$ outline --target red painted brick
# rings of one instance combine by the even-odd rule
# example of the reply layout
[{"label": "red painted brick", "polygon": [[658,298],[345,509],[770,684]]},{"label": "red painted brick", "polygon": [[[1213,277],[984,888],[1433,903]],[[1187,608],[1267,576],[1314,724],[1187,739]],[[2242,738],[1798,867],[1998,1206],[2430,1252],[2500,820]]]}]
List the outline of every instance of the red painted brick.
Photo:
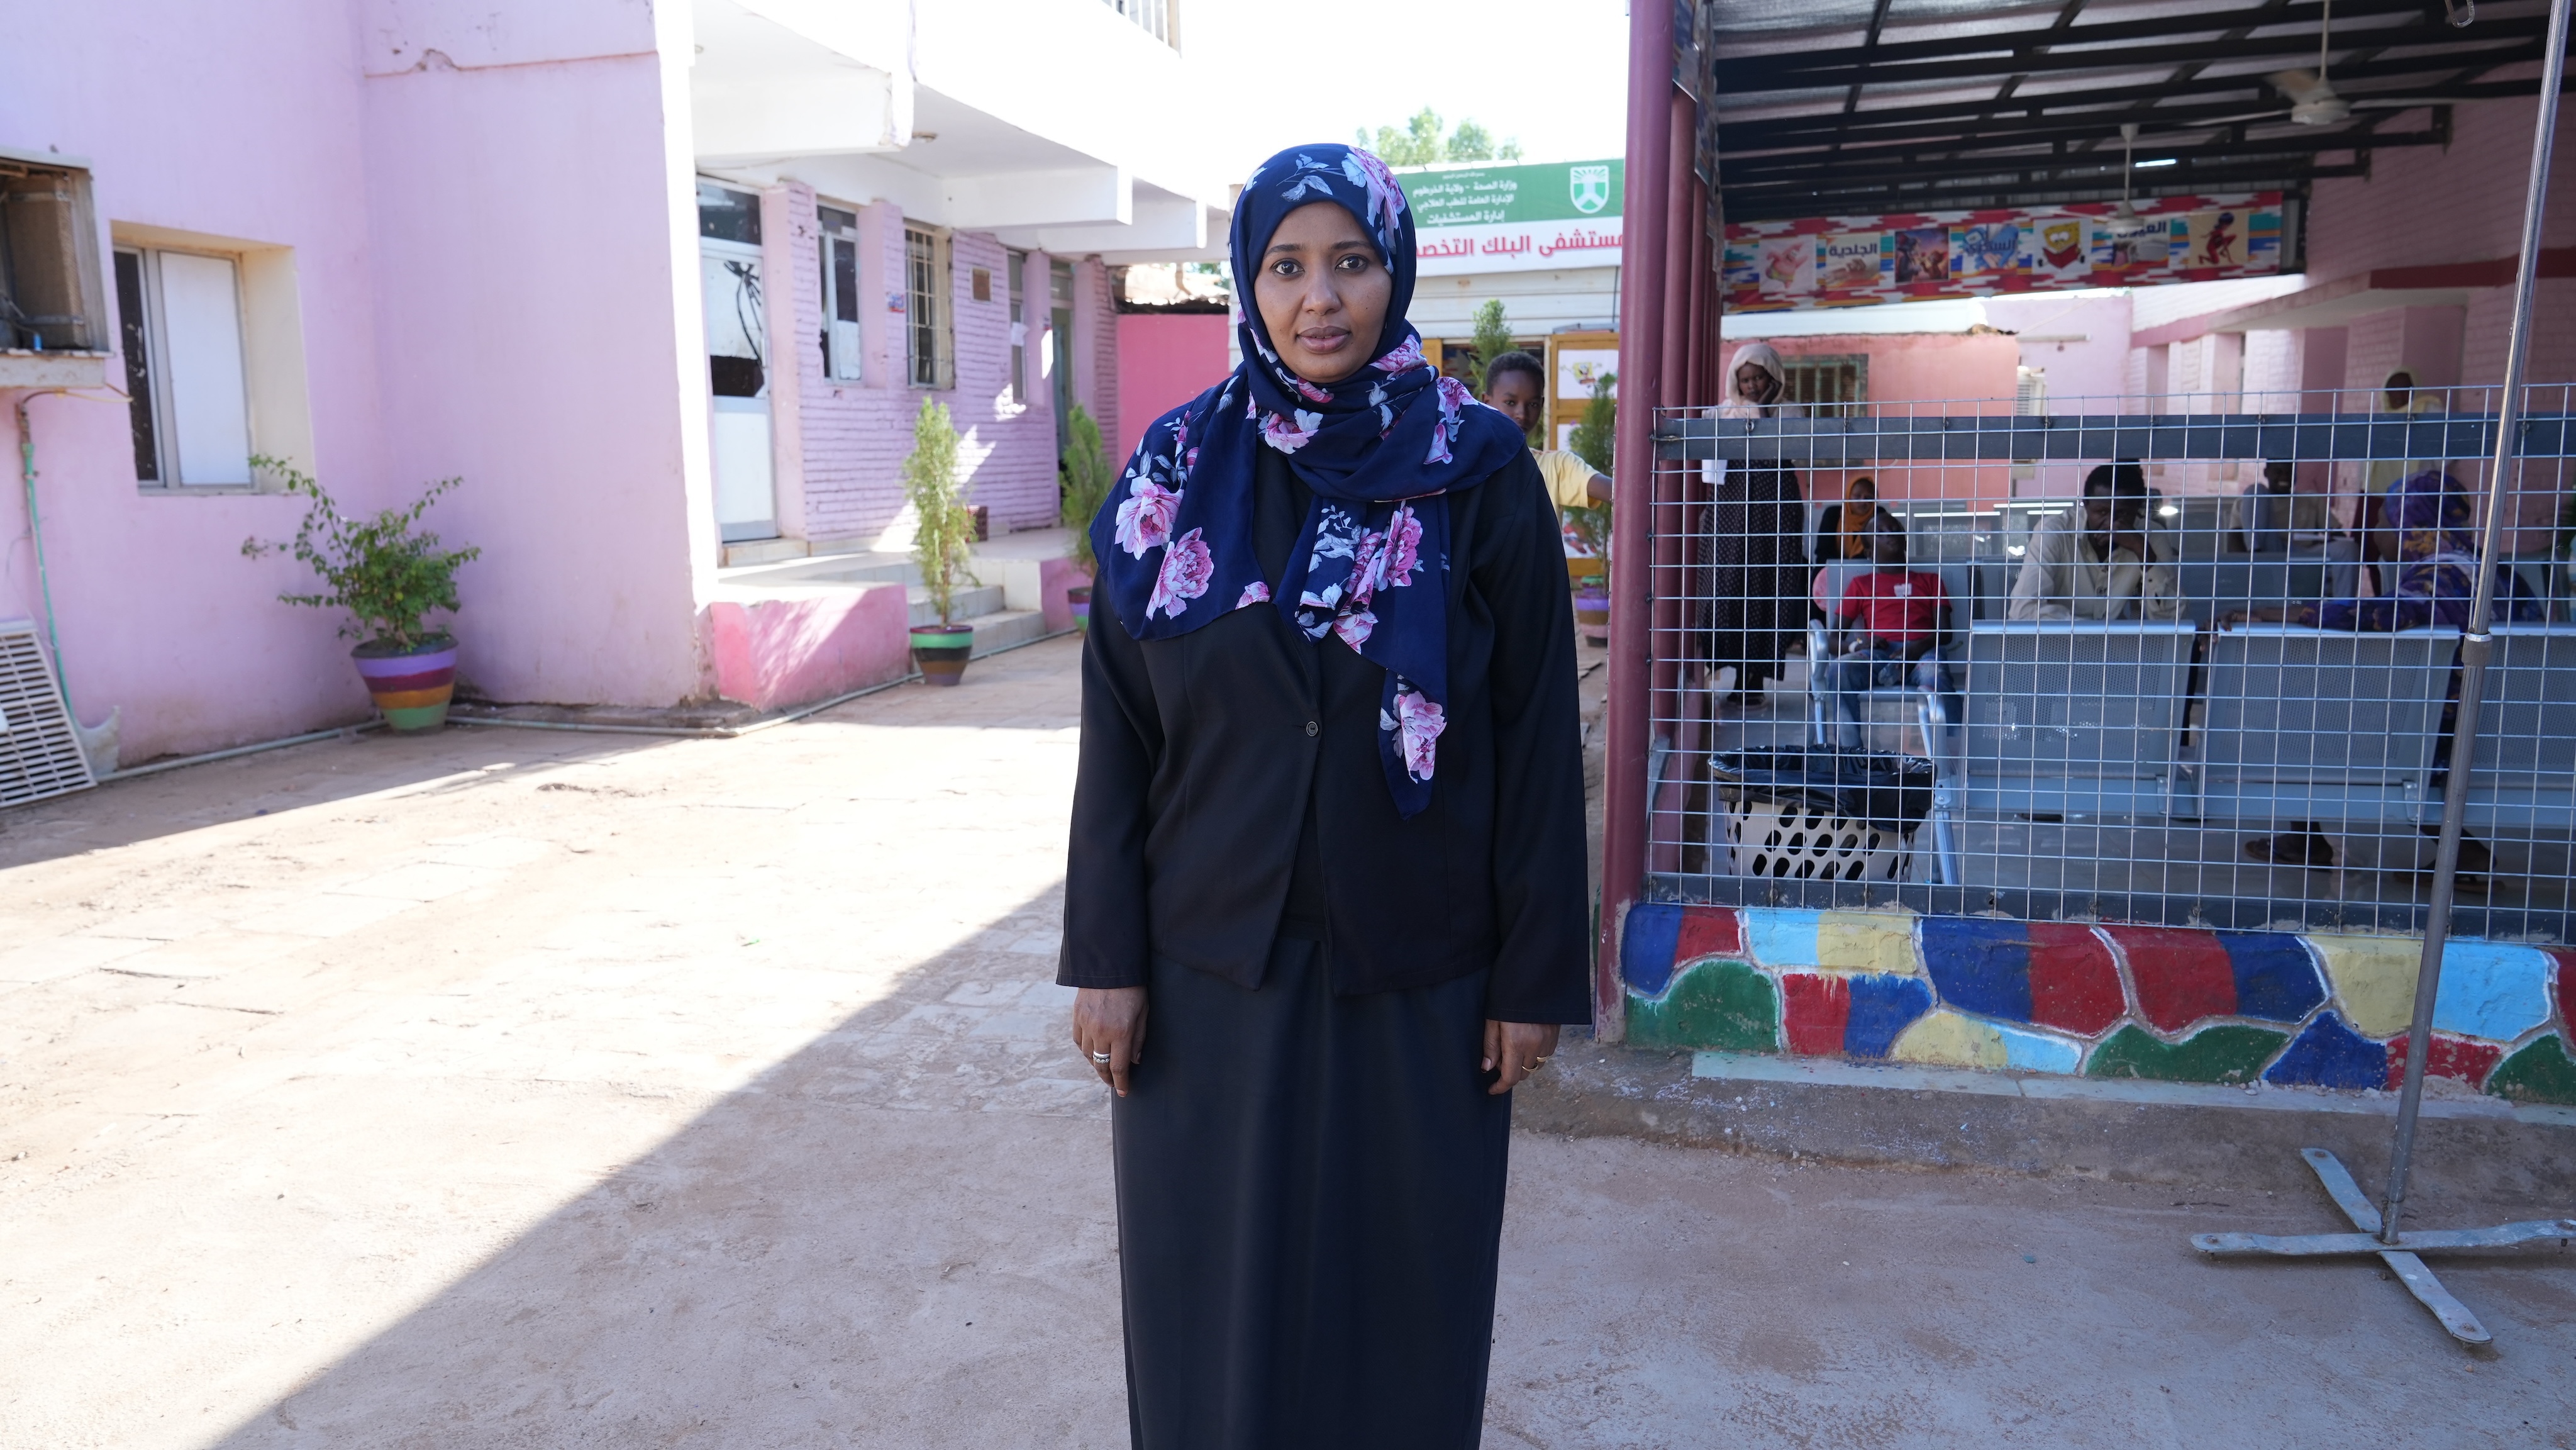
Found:
[{"label": "red painted brick", "polygon": [[2128,965],[2130,979],[2142,1015],[2161,1032],[2178,1032],[2204,1017],[2233,1015],[2237,1005],[2233,971],[2226,952],[2214,933],[2190,929],[2135,927],[2105,927],[2100,930],[2117,944]]},{"label": "red painted brick", "polygon": [[2108,948],[2090,928],[2076,923],[2033,923],[2029,925],[2032,1022],[2087,1037],[2099,1035],[2125,1015],[2126,1003],[2116,965]]},{"label": "red painted brick", "polygon": [[1685,907],[1675,958],[1677,964],[1707,956],[1743,957],[1744,953],[1739,914],[1733,907]]},{"label": "red painted brick", "polygon": [[[2426,1076],[2458,1079],[2480,1089],[2503,1056],[2502,1045],[2458,1038],[2437,1032],[2428,1048]],[[2402,1086],[2405,1059],[2411,1034],[2401,1034],[2389,1041],[2389,1066],[2385,1087],[2391,1091]]]},{"label": "red painted brick", "polygon": [[1850,990],[1848,980],[1838,975],[1813,973],[1784,973],[1780,979],[1783,996],[1785,1037],[1788,1053],[1803,1055],[1836,1055],[1842,1053],[1850,1009]]}]

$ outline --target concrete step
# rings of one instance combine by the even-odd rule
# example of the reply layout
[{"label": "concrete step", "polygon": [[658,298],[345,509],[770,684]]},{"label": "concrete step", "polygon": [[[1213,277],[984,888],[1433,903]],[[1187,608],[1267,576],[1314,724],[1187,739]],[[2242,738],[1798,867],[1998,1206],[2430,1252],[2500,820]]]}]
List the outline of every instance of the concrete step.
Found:
[{"label": "concrete step", "polygon": [[1044,637],[1048,631],[1042,612],[1035,610],[1004,610],[976,617],[973,621],[975,639],[970,658],[980,657],[1006,647],[1024,643]]},{"label": "concrete step", "polygon": [[[957,589],[952,596],[950,620],[962,622],[1002,612],[1006,609],[1004,588],[996,585]],[[909,605],[909,623],[916,626],[940,623],[940,616],[928,590],[921,585],[912,585],[907,590]]]},{"label": "concrete step", "polygon": [[808,542],[801,539],[774,538],[770,539],[739,541],[722,545],[720,567],[731,568],[804,558],[811,551]]}]

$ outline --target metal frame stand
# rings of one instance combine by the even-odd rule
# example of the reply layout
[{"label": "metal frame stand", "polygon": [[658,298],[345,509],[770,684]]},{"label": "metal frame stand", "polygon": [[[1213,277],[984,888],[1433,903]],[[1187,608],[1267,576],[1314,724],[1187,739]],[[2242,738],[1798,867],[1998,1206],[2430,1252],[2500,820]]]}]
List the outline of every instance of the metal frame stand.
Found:
[{"label": "metal frame stand", "polygon": [[2462,684],[2386,1194],[2375,1208],[2333,1154],[2313,1147],[2302,1154],[2328,1193],[2359,1231],[2349,1234],[2290,1236],[2203,1234],[2192,1237],[2193,1247],[2212,1256],[2307,1257],[2376,1254],[2462,1344],[2485,1344],[2492,1338],[2471,1312],[2444,1288],[2419,1258],[2419,1251],[2501,1247],[2554,1238],[2565,1244],[2576,1237],[2576,1218],[2529,1221],[2478,1229],[2406,1233],[2399,1230],[2411,1168],[2445,942],[2452,914],[2456,874],[2486,670],[2492,651],[2491,621],[2500,530],[2508,501],[2507,477],[2517,454],[2534,287],[2568,31],[2570,0],[2552,0],[2527,191],[2502,401],[2497,422],[2479,554],[2481,567],[2460,654]]}]

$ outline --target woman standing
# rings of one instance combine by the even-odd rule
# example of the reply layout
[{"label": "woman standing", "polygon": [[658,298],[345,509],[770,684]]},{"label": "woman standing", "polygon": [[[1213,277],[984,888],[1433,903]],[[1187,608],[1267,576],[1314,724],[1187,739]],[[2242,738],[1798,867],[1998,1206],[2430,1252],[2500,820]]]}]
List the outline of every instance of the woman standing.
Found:
[{"label": "woman standing", "polygon": [[1112,1088],[1131,1435],[1146,1450],[1313,1446],[1472,1449],[1480,1439],[1513,1086],[1548,1061],[1561,1023],[1588,1015],[1585,863],[1573,642],[1556,521],[1520,430],[1427,366],[1405,314],[1414,283],[1414,224],[1396,179],[1369,153],[1325,143],[1280,153],[1256,171],[1239,198],[1230,237],[1242,365],[1211,391],[1153,424],[1092,530],[1104,600],[1085,645],[1082,740],[1067,879],[1062,982],[1076,987],[1075,1040]]},{"label": "woman standing", "polygon": [[[1735,668],[1734,693],[1758,699],[1767,680],[1785,675],[1783,659],[1790,638],[1803,636],[1806,617],[1806,556],[1803,499],[1797,475],[1782,461],[1756,461],[1728,467],[1716,488],[1710,514],[1708,586],[1711,672]],[[1735,399],[1719,409],[1722,418],[1804,417],[1804,409],[1786,401],[1786,373],[1772,347],[1756,341],[1735,352],[1731,377]]]}]

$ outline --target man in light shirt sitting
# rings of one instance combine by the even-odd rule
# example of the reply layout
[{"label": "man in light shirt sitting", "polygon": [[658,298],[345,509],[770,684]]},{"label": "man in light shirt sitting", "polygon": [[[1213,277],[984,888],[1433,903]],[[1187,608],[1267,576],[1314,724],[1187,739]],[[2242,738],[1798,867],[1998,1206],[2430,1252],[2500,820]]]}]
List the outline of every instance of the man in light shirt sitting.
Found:
[{"label": "man in light shirt sitting", "polygon": [[2174,570],[2155,550],[2145,526],[2149,497],[2143,470],[2132,462],[2096,466],[2085,479],[2082,508],[2049,517],[2033,530],[2009,602],[2007,618],[2017,621],[2062,620],[2114,620],[2179,621],[2184,614]]},{"label": "man in light shirt sitting", "polygon": [[[1512,419],[1528,436],[1541,427],[1545,411],[1545,379],[1543,363],[1531,353],[1517,350],[1501,353],[1487,365],[1483,401]],[[1536,448],[1532,449],[1557,510],[1609,503],[1612,496],[1612,480],[1592,469],[1581,457],[1568,450]]]}]

